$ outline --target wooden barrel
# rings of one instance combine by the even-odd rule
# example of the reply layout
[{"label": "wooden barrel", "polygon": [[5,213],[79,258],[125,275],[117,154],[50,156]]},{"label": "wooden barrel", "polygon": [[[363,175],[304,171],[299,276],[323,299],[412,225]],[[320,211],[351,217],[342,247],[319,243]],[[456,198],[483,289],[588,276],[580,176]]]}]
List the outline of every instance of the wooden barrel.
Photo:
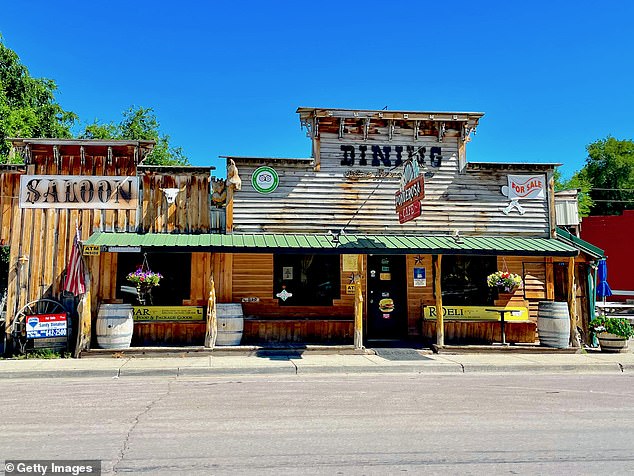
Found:
[{"label": "wooden barrel", "polygon": [[100,305],[96,322],[96,336],[98,346],[103,349],[125,349],[130,347],[133,331],[133,312],[132,305],[128,304],[103,304]]},{"label": "wooden barrel", "polygon": [[570,318],[568,308],[568,304],[564,302],[540,301],[538,304],[538,309],[537,326],[540,344],[543,346],[557,348],[568,348],[570,339]]},{"label": "wooden barrel", "polygon": [[602,352],[628,352],[629,348],[628,343],[628,339],[606,332],[602,332],[597,335]]},{"label": "wooden barrel", "polygon": [[242,307],[241,303],[216,303],[216,309],[218,332],[216,341],[216,345],[220,346],[239,345],[241,341],[243,333],[244,323]]}]

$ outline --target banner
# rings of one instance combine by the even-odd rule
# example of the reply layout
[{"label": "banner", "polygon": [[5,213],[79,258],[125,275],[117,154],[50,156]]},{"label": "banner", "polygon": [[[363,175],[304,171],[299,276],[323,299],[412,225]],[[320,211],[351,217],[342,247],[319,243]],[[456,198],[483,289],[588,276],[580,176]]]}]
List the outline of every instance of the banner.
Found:
[{"label": "banner", "polygon": [[[472,306],[443,306],[443,320],[487,320],[500,321],[500,315],[499,310],[505,310],[514,312],[507,312],[505,316],[505,322],[520,321],[529,321],[528,309],[525,307],[520,307]],[[436,320],[436,306],[424,306],[423,318],[429,320]]]},{"label": "banner", "polygon": [[202,306],[133,306],[133,322],[202,322],[205,318]]}]

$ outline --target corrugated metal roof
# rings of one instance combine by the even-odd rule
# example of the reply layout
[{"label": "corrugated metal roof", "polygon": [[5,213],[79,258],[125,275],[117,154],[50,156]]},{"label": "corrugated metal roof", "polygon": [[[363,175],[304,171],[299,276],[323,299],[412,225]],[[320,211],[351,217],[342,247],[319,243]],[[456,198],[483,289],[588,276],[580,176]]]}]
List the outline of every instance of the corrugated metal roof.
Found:
[{"label": "corrugated metal roof", "polygon": [[338,244],[333,235],[252,233],[246,234],[162,234],[110,233],[96,232],[83,244],[103,246],[105,252],[110,247],[123,247],[148,249],[162,248],[166,251],[270,252],[283,253],[291,253],[300,252],[350,254],[361,253],[394,254],[462,254],[493,255],[500,254],[520,256],[575,256],[579,251],[571,245],[555,239],[539,238],[495,237],[461,237],[457,240],[450,236],[386,235],[340,235]]},{"label": "corrugated metal roof", "polygon": [[591,257],[595,259],[604,258],[605,256],[604,250],[582,239],[577,237],[566,230],[558,227],[557,230],[558,239],[571,245],[581,250],[587,254]]}]

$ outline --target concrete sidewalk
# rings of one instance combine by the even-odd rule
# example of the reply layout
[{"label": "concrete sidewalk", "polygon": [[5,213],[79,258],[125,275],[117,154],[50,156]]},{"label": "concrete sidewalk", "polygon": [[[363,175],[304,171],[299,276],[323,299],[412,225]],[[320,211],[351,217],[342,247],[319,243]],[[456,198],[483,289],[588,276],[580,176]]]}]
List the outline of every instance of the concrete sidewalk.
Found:
[{"label": "concrete sidewalk", "polygon": [[634,353],[607,354],[595,351],[574,354],[568,353],[513,352],[477,353],[449,353],[433,354],[429,351],[408,349],[404,352],[366,349],[363,353],[316,352],[299,349],[251,351],[237,355],[226,352],[215,352],[146,357],[132,356],[122,352],[98,358],[40,360],[36,359],[10,360],[0,360],[0,379],[21,378],[89,377],[170,376],[273,375],[398,373],[425,374],[488,372],[568,372],[634,373]]}]

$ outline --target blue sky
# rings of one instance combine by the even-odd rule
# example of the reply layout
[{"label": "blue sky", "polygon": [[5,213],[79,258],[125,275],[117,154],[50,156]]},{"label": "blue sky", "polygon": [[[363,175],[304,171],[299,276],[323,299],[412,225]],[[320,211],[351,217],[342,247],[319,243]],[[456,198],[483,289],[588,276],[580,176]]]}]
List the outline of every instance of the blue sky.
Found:
[{"label": "blue sky", "polygon": [[634,36],[632,30],[634,1],[473,2],[381,1],[256,2],[252,1],[217,2],[148,0],[95,2],[39,1],[5,2],[1,9],[0,30],[6,45],[16,51],[33,76],[53,78],[59,86],[57,99],[65,109],[76,112],[83,121],[117,121],[130,105],[153,107],[163,129],[196,165],[215,165],[224,175],[219,155],[248,155],[278,157],[305,157],[310,155],[310,144],[294,111],[300,106],[437,111],[484,111],[477,134],[466,149],[469,161],[561,162],[567,176],[584,165],[586,144],[609,135],[622,139],[634,139]]}]

